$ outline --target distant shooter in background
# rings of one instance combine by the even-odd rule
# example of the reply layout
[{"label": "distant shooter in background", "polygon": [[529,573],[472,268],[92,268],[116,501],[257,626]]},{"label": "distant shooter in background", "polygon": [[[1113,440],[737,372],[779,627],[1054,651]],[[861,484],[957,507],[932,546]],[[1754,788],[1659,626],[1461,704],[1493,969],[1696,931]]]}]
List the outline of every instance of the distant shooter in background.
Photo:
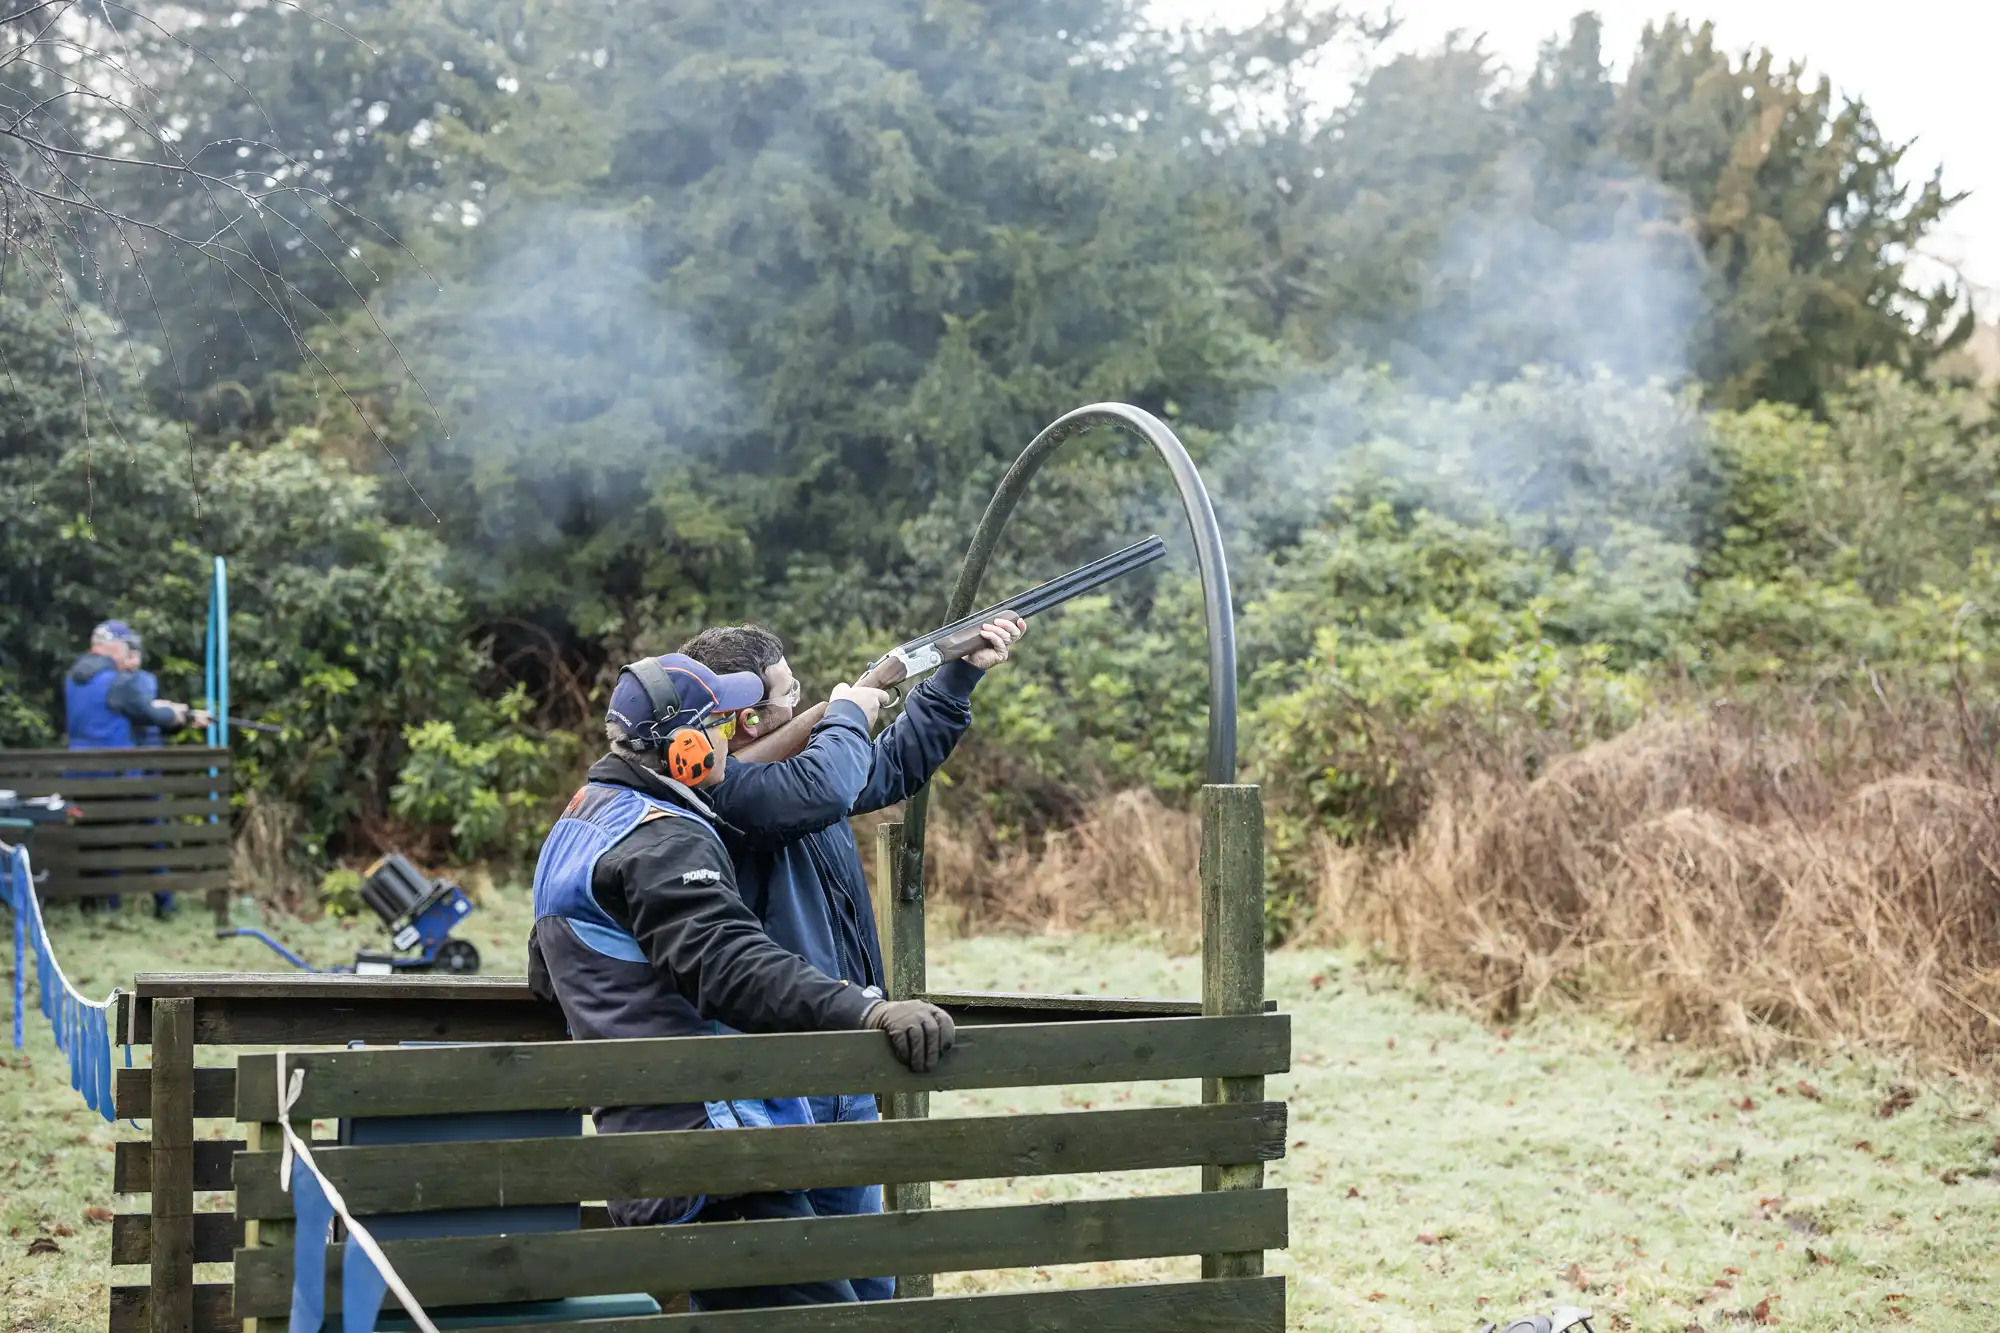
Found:
[{"label": "distant shooter in background", "polygon": [[[161,746],[163,729],[208,726],[211,715],[182,703],[159,699],[157,678],[142,669],[142,642],[140,636],[122,621],[106,621],[94,627],[88,651],[73,664],[63,681],[69,749],[82,750]],[[173,893],[154,893],[155,914],[165,918],[176,910]],[[113,909],[121,904],[117,895],[106,896]],[[95,900],[85,899],[82,903],[87,910]]]}]

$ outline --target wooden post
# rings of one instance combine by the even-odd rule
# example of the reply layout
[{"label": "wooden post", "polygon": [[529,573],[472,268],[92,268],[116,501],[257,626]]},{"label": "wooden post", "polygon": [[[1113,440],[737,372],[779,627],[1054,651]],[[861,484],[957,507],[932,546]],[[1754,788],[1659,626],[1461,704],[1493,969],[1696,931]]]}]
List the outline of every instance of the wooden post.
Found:
[{"label": "wooden post", "polygon": [[193,1333],[193,1103],[194,1001],[186,998],[158,998],[152,1002],[150,1131],[152,1142],[151,1178],[150,1333]]},{"label": "wooden post", "polygon": [[[1203,1013],[1207,1015],[1260,1014],[1264,997],[1263,817],[1260,789],[1255,785],[1206,785],[1202,792]],[[1257,1190],[1263,1186],[1263,1166],[1256,1161],[1203,1167],[1203,1191]],[[1204,1079],[1204,1103],[1260,1102],[1265,1098],[1263,1077]],[[1202,1255],[1203,1278],[1261,1276],[1265,1262],[1262,1251]]]},{"label": "wooden post", "polygon": [[211,912],[215,926],[221,930],[230,927],[230,896],[231,890],[227,887],[209,890],[207,897],[207,904]]},{"label": "wooden post", "polygon": [[[913,883],[907,871],[905,824],[887,821],[877,827],[877,871],[889,909],[888,981],[890,998],[903,999],[922,994],[926,987],[924,903],[920,878]],[[885,1206],[896,1211],[928,1209],[931,1205],[931,1184],[925,1181],[888,1185]],[[893,1094],[883,1112],[886,1118],[899,1120],[928,1118],[928,1094]],[[897,1275],[898,1298],[927,1297],[933,1293],[933,1277],[929,1274]]]},{"label": "wooden post", "polygon": [[[290,1219],[248,1220],[244,1225],[244,1243],[247,1248],[288,1248],[293,1244],[296,1222]],[[283,1150],[284,1140],[281,1125],[276,1121],[250,1124],[246,1136],[246,1149],[253,1152],[269,1152]],[[284,1328],[287,1321],[250,1317],[243,1320],[243,1333],[259,1333],[263,1325],[272,1330]],[[295,1122],[294,1128],[309,1140],[312,1126],[307,1122]]]}]

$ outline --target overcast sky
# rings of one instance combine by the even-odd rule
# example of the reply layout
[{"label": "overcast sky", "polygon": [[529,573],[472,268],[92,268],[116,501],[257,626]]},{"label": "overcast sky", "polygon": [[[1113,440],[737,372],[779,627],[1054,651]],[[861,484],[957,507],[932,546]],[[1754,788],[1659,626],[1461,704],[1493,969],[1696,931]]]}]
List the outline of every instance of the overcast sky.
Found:
[{"label": "overcast sky", "polygon": [[[1958,265],[1986,292],[1980,308],[1990,318],[2000,311],[2000,0],[1870,0],[1708,0],[1707,6],[1683,2],[1677,10],[1693,19],[1714,18],[1720,41],[1733,52],[1752,45],[1768,47],[1785,60],[1802,59],[1842,90],[1862,96],[1892,140],[1917,140],[1906,161],[1925,173],[1942,162],[1948,187],[1972,193],[1948,218],[1930,250]],[[1645,24],[1676,10],[1670,3],[1634,0],[1407,0],[1397,9],[1405,24],[1390,44],[1392,50],[1430,49],[1453,29],[1485,34],[1488,47],[1515,71],[1531,67],[1541,41],[1566,29],[1576,11],[1593,7],[1606,21],[1606,54],[1623,66]],[[1244,15],[1269,7],[1265,0],[1154,0],[1161,17],[1240,23]],[[1380,12],[1374,0],[1357,0],[1364,12]]]}]

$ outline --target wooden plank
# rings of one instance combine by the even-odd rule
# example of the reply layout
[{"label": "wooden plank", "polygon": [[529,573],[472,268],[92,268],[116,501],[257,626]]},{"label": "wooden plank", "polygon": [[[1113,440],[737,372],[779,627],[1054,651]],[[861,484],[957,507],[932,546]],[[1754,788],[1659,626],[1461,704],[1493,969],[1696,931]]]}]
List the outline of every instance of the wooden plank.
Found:
[{"label": "wooden plank", "polygon": [[326,1045],[355,1041],[384,1044],[402,1042],[567,1042],[567,1028],[559,1007],[537,1000],[512,1003],[448,1001],[404,1001],[386,997],[349,1001],[291,1000],[196,1000],[196,1037],[203,1044],[251,1046]]},{"label": "wooden plank", "polygon": [[[226,1283],[202,1283],[193,1287],[193,1333],[242,1333],[242,1323],[233,1310],[233,1285]],[[147,1333],[150,1327],[150,1293],[146,1286],[113,1286],[109,1296],[109,1333]]]},{"label": "wooden plank", "polygon": [[1285,1279],[1276,1276],[1218,1282],[1139,1283],[1091,1288],[1023,1291],[857,1304],[668,1315],[537,1325],[535,1333],[952,1333],[975,1330],[979,1333],[1283,1333],[1285,1322]]},{"label": "wooden plank", "polygon": [[[172,818],[195,816],[216,816],[225,821],[230,817],[231,809],[226,797],[211,798],[204,795],[151,799],[138,798],[94,800],[86,807],[77,802],[85,811],[79,827],[91,827],[98,824],[130,819]],[[60,830],[46,828],[39,836],[47,836]]]},{"label": "wooden plank", "polygon": [[38,886],[38,894],[47,901],[138,892],[189,892],[229,886],[233,870],[225,866],[203,871],[185,871],[153,876],[142,870],[89,878],[79,877],[72,868],[51,872],[48,880]]},{"label": "wooden plank", "polygon": [[169,996],[202,999],[232,998],[237,999],[308,998],[318,1000],[381,998],[396,1000],[468,1000],[501,1003],[536,1001],[525,976],[489,975],[460,976],[432,975],[396,976],[364,976],[348,974],[308,974],[292,972],[148,972],[135,975],[132,993],[143,998]]},{"label": "wooden plank", "polygon": [[[569,1139],[500,1140],[321,1149],[314,1156],[353,1211],[361,1215],[687,1194],[713,1195],[940,1180],[964,1180],[1133,1170],[1279,1158],[1285,1153],[1286,1111],[1282,1102],[1259,1105],[1195,1106],[825,1125],[728,1133],[694,1130],[602,1135]],[[292,1197],[279,1186],[279,1154],[244,1154],[235,1160],[236,1212],[246,1218],[291,1217]]]},{"label": "wooden plank", "polygon": [[193,1001],[165,997],[151,1002],[154,1032],[151,1111],[152,1171],[149,1333],[193,1333],[193,1117],[192,1113]]},{"label": "wooden plank", "polygon": [[[335,976],[294,973],[245,974],[141,974],[134,980],[137,995],[182,994],[196,998],[195,1038],[202,1044],[255,1045],[324,1045],[350,1042],[447,1041],[498,1042],[565,1041],[568,1033],[560,1008],[533,996],[524,979],[503,977],[421,978]],[[131,1039],[137,1045],[150,1040],[145,1007],[139,1006]]]},{"label": "wooden plank", "polygon": [[[233,1162],[236,1154],[244,1150],[243,1140],[197,1140],[193,1146],[193,1190],[227,1191],[233,1189]],[[124,1194],[150,1193],[152,1187],[152,1144],[146,1141],[121,1141],[114,1146],[114,1192]]]},{"label": "wooden plank", "polygon": [[[1258,786],[1232,784],[1203,787],[1201,873],[1203,917],[1203,995],[1205,1012],[1216,1015],[1257,1013],[1264,1004],[1265,959],[1263,807]],[[1247,1158],[1241,1162],[1205,1164],[1203,1168],[1203,1190],[1213,1192],[1261,1190],[1265,1173],[1260,1160]],[[1247,1245],[1227,1252],[1203,1252],[1202,1275],[1210,1279],[1252,1277],[1264,1272],[1264,1254]],[[1204,1079],[1204,1102],[1212,1104],[1262,1103],[1265,1082],[1261,1076],[1226,1077],[1219,1070]]]},{"label": "wooden plank", "polygon": [[137,768],[182,771],[218,768],[226,772],[231,766],[231,752],[226,748],[190,746],[161,746],[112,749],[73,750],[69,749],[0,750],[0,781],[13,777],[74,770],[99,771]]},{"label": "wooden plank", "polygon": [[[193,1069],[193,1116],[198,1119],[235,1119],[236,1070],[229,1066],[200,1066]],[[144,1067],[114,1069],[114,1112],[121,1118],[144,1119],[150,1114],[152,1071]]]},{"label": "wooden plank", "polygon": [[96,778],[58,777],[30,780],[20,778],[10,779],[0,784],[25,796],[59,794],[84,810],[85,820],[89,818],[89,803],[94,799],[211,794],[225,797],[234,789],[228,773],[211,776],[204,773],[126,776]]},{"label": "wooden plank", "polygon": [[[802,1219],[393,1241],[382,1243],[385,1256],[424,1305],[545,1299],[651,1289],[689,1290],[829,1280],[905,1267],[931,1273],[1154,1258],[1207,1249],[1257,1249],[1284,1246],[1287,1228],[1285,1191],[1268,1190]],[[236,1311],[243,1316],[274,1317],[290,1310],[292,1257],[288,1249],[245,1249],[236,1256]],[[327,1303],[330,1310],[338,1300],[341,1245],[328,1249]]]},{"label": "wooden plank", "polygon": [[[66,850],[77,849],[88,855],[91,848],[143,846],[161,842],[184,845],[229,842],[231,831],[227,822],[210,823],[176,820],[159,823],[137,822],[110,822],[81,825],[61,832],[59,837],[49,840],[50,845]],[[41,851],[42,844],[39,838],[35,847]]]},{"label": "wooden plank", "polygon": [[[1000,992],[944,991],[924,993],[921,997],[947,1010],[958,1024],[1032,1023],[1091,1020],[1112,1017],[1168,1017],[1201,1015],[1202,1005],[1199,999],[1178,999],[1056,994],[1046,995]],[[1276,1012],[1276,1000],[1266,1000],[1263,1011]]]},{"label": "wooden plank", "polygon": [[[234,1251],[243,1245],[243,1224],[233,1213],[203,1212],[193,1216],[194,1263],[227,1263],[233,1261]],[[111,1263],[143,1265],[150,1263],[152,1245],[151,1217],[141,1214],[120,1214],[113,1219],[111,1237]]]},{"label": "wooden plank", "polygon": [[[180,847],[113,849],[85,848],[57,848],[44,857],[38,847],[35,859],[38,868],[96,870],[143,868],[196,869],[227,865],[232,851],[226,841],[215,845]],[[165,829],[156,841],[165,843],[174,841]]]},{"label": "wooden plank", "polygon": [[[1119,1020],[967,1029],[931,1073],[914,1074],[894,1058],[882,1033],[832,1032],[455,1046],[435,1049],[375,1049],[305,1052],[289,1056],[289,1066],[306,1072],[296,1114],[301,1117],[457,1113],[848,1093],[868,1089],[892,1093],[1280,1073],[1289,1066],[1289,1015]],[[238,1057],[237,1118],[260,1121],[277,1113],[274,1054],[251,1054]]]}]

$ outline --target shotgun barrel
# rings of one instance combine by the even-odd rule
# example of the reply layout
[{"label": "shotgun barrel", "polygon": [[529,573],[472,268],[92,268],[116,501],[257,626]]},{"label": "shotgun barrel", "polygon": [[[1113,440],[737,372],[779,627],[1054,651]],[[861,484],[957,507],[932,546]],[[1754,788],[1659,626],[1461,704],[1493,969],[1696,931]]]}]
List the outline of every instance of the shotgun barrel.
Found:
[{"label": "shotgun barrel", "polygon": [[[1021,619],[1049,610],[1162,558],[1166,552],[1163,541],[1155,535],[1027,590],[1017,596],[907,642],[877,661],[855,683],[888,690],[949,660],[955,660],[976,651],[985,642],[978,631],[982,625],[1000,618]],[[781,761],[800,753],[827,706],[821,702],[799,712],[784,725],[732,751],[732,757],[759,762]]]},{"label": "shotgun barrel", "polygon": [[861,680],[882,687],[894,685],[975,650],[980,642],[979,627],[998,618],[1025,619],[1074,599],[1163,558],[1166,549],[1161,538],[1154,535],[1027,590],[1014,597],[904,643],[879,660]]}]

